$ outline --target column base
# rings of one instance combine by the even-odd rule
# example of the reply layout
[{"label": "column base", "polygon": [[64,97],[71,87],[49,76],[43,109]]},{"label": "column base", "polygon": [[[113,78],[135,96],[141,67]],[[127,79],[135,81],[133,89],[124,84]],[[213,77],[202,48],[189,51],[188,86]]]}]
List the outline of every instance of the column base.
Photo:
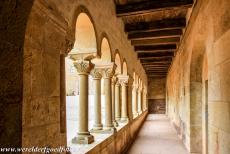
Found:
[{"label": "column base", "polygon": [[93,142],[94,142],[94,136],[90,135],[92,134],[85,135],[77,134],[77,136],[72,139],[72,143],[75,144],[89,144]]},{"label": "column base", "polygon": [[115,119],[113,123],[115,127],[118,127],[119,125],[117,121]]},{"label": "column base", "polygon": [[134,112],[133,117],[136,117],[140,114],[136,113],[135,113]]},{"label": "column base", "polygon": [[129,122],[129,118],[128,117],[125,117],[121,118],[120,122],[123,123],[128,123]]},{"label": "column base", "polygon": [[107,134],[108,133],[112,133],[113,134],[117,132],[117,131],[115,127],[104,127],[102,131],[102,132]]},{"label": "column base", "polygon": [[103,125],[101,124],[95,124],[91,130],[89,131],[92,133],[100,133],[103,129]]}]

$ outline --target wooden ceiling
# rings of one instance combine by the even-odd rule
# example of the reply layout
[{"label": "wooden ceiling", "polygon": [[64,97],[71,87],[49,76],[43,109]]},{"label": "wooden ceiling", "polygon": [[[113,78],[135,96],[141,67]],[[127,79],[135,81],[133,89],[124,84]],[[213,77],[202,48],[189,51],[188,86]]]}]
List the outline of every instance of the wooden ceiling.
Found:
[{"label": "wooden ceiling", "polygon": [[179,44],[181,37],[183,34],[183,30],[186,26],[186,17],[188,9],[193,6],[194,0],[116,0],[116,11],[117,17],[122,18],[124,22],[125,27],[124,29],[127,34],[129,39],[134,47],[139,59],[143,66],[149,78],[159,78],[166,77],[170,64],[171,66],[172,59]]}]

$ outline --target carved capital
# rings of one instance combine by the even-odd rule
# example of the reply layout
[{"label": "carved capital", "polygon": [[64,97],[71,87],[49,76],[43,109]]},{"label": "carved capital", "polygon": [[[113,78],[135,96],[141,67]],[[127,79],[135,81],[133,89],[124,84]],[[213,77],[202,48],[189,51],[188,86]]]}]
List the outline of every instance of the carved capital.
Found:
[{"label": "carved capital", "polygon": [[127,86],[129,81],[129,76],[127,75],[119,75],[118,78],[119,82],[121,85],[122,86]]},{"label": "carved capital", "polygon": [[90,61],[86,61],[78,60],[80,61],[76,61],[75,60],[74,65],[77,70],[78,74],[89,74],[92,69],[93,69],[94,65],[94,63],[93,65]]},{"label": "carved capital", "polygon": [[65,56],[66,57],[71,50],[72,50],[74,42],[73,44],[73,41],[71,41],[67,39],[64,40],[66,41],[62,44],[63,48],[62,50],[61,48],[60,54]]},{"label": "carved capital", "polygon": [[103,78],[112,78],[115,72],[116,65],[113,64],[115,63],[112,63],[103,67]]},{"label": "carved capital", "polygon": [[91,74],[94,80],[95,79],[101,79],[102,77],[102,70],[98,68],[94,68],[91,72]]}]

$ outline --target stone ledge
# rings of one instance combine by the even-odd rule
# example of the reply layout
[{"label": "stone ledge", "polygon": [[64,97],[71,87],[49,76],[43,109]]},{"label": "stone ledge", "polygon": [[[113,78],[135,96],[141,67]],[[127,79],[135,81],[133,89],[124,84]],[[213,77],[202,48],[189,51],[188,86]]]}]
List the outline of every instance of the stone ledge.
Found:
[{"label": "stone ledge", "polygon": [[141,125],[145,119],[147,115],[147,111],[146,111],[128,123],[125,124],[119,123],[119,127],[117,127],[117,132],[114,134],[104,134],[92,133],[96,141],[91,144],[79,145],[81,144],[71,144],[71,153],[74,154],[87,154],[106,153],[120,153],[126,151],[136,136]]}]

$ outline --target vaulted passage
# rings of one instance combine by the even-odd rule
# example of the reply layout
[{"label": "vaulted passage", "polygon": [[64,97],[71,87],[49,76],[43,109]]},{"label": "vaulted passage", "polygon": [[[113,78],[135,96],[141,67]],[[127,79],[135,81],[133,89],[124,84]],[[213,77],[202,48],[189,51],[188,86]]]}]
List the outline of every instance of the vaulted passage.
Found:
[{"label": "vaulted passage", "polygon": [[47,152],[65,154],[186,154],[230,154],[230,18],[230,0],[0,0],[0,153],[19,153],[26,154]]}]

